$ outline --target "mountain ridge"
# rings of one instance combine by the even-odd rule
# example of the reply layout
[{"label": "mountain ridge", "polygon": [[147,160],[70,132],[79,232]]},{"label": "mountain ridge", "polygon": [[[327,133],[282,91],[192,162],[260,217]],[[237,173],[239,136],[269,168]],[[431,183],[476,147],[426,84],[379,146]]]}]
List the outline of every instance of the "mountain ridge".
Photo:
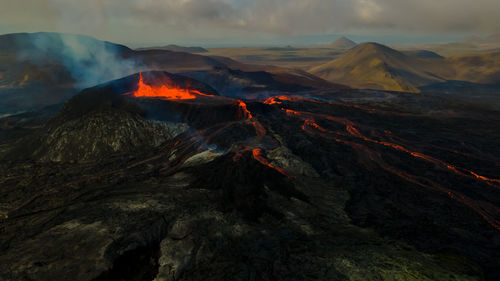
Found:
[{"label": "mountain ridge", "polygon": [[343,84],[356,88],[410,92],[419,93],[421,88],[429,85],[443,83],[447,81],[460,81],[485,84],[500,84],[500,52],[489,53],[485,54],[462,55],[445,58],[431,51],[424,50],[412,51],[399,51],[378,43],[368,42],[359,45],[327,63],[309,69],[311,73],[331,82]]},{"label": "mountain ridge", "polygon": [[156,47],[151,47],[139,48],[135,49],[139,51],[144,50],[165,50],[178,52],[197,53],[204,53],[208,52],[208,50],[202,47],[196,46],[182,46],[174,44],[170,44],[168,45]]},{"label": "mountain ridge", "polygon": [[416,66],[421,64],[420,60],[378,43],[368,42],[359,45],[329,62],[311,69],[311,73],[329,81],[345,84],[358,88],[364,88],[412,92],[419,92],[418,87],[427,84],[441,82],[444,80],[421,70]]}]

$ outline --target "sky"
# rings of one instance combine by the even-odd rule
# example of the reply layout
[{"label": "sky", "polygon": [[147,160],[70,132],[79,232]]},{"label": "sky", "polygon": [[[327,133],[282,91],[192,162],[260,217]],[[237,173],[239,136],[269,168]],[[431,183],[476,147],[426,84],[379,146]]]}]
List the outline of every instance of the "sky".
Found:
[{"label": "sky", "polygon": [[268,45],[301,45],[326,43],[341,35],[348,35],[360,41],[399,42],[413,42],[454,41],[470,35],[484,35],[498,33],[500,29],[500,0],[293,0],[0,0],[0,34],[6,33],[48,31],[85,34],[104,40],[135,46],[143,46],[163,44],[175,44],[209,46]]}]

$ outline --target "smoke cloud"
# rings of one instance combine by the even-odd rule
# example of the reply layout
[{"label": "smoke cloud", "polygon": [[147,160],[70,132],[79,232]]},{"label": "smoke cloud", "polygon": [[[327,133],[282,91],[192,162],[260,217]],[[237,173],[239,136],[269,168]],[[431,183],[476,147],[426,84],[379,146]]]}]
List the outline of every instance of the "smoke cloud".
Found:
[{"label": "smoke cloud", "polygon": [[75,83],[74,85],[78,90],[135,73],[146,67],[140,62],[123,56],[129,54],[133,51],[126,47],[97,40],[90,37],[70,34],[46,33],[34,33],[19,37],[18,47],[17,52],[19,61],[32,63],[44,67],[48,64],[61,64],[65,70],[69,72]]},{"label": "smoke cloud", "polygon": [[78,35],[54,33],[22,33],[1,36],[0,52],[3,68],[0,69],[0,115],[17,113],[40,108],[49,105],[61,103],[77,93],[82,89],[126,76],[147,69],[145,65],[134,57],[134,51],[126,47],[95,39],[91,37]]}]

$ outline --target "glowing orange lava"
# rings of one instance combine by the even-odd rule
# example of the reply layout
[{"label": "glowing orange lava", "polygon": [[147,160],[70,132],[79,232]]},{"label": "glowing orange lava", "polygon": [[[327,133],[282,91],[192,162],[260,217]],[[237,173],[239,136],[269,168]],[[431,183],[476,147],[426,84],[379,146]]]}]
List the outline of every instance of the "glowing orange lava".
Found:
[{"label": "glowing orange lava", "polygon": [[238,106],[241,110],[243,116],[240,116],[249,120],[251,120],[250,121],[254,127],[258,136],[262,136],[266,135],[266,131],[262,124],[256,120],[248,109],[246,103],[240,100],[237,101]]},{"label": "glowing orange lava", "polygon": [[364,140],[364,141],[374,143],[393,148],[393,149],[407,153],[411,155],[447,169],[455,174],[466,177],[478,179],[497,189],[500,189],[500,180],[486,177],[469,170],[452,165],[428,155],[410,150],[401,145],[389,142],[372,139],[365,136],[354,127],[355,123],[347,119],[327,115],[308,112],[304,112],[287,109],[283,109],[288,116],[296,116],[301,117],[304,121],[303,130],[307,131],[307,127],[312,127],[324,133],[340,135],[344,135],[343,133],[326,130],[314,122],[315,118],[325,119],[345,125],[347,133],[352,137]]},{"label": "glowing orange lava", "polygon": [[181,88],[177,85],[173,85],[173,83],[169,83],[159,86],[152,86],[145,83],[141,72],[137,90],[131,93],[127,93],[127,95],[132,95],[135,97],[151,97],[167,99],[172,100],[184,100],[193,99],[197,98],[197,95],[208,96],[212,96],[210,95],[204,94],[196,90],[190,89],[185,89]]},{"label": "glowing orange lava", "polygon": [[[474,200],[456,191],[444,187],[426,178],[409,174],[387,164],[383,159],[382,155],[378,152],[373,151],[364,145],[357,143],[333,137],[332,134],[343,135],[336,132],[325,129],[320,126],[311,119],[305,119],[302,129],[309,134],[315,134],[328,139],[347,145],[360,152],[360,155],[368,156],[370,160],[378,164],[383,169],[409,182],[431,190],[447,194],[450,198],[467,206],[473,210],[478,214],[493,227],[500,231],[500,222],[496,218],[497,214],[500,213],[500,208],[497,207],[487,202]],[[479,179],[489,182],[495,182],[498,180],[488,178],[478,175],[471,171],[459,168],[449,165],[442,161],[420,153],[410,151],[400,145],[377,141],[369,139],[360,134],[354,127],[345,129],[352,129],[351,135],[365,140],[369,142],[373,142],[392,147],[397,150],[401,150],[410,154],[436,164],[446,165],[448,169],[459,175],[466,176],[465,174],[460,172],[458,169],[464,170]]]},{"label": "glowing orange lava", "polygon": [[281,104],[283,100],[284,102],[285,100],[289,101],[293,101],[294,99],[294,98],[286,96],[274,96],[276,97],[271,97],[265,100],[264,103],[265,104],[270,104],[268,105],[277,104]]},{"label": "glowing orange lava", "polygon": [[295,176],[289,174],[285,169],[279,167],[273,166],[275,165],[270,164],[263,154],[262,150],[259,148],[257,148],[252,150],[253,157],[262,164],[267,166],[276,170],[282,174],[288,177],[292,177],[295,178]]},{"label": "glowing orange lava", "polygon": [[[368,143],[373,143],[392,148],[441,167],[457,175],[469,178],[473,178],[483,182],[497,189],[500,189],[500,179],[489,178],[478,174],[472,171],[452,165],[434,157],[418,152],[413,151],[399,144],[370,138],[362,134],[356,127],[355,123],[347,119],[328,115],[281,108],[289,117],[296,117],[303,120],[302,130],[311,135],[318,135],[323,138],[347,145],[359,152],[360,158],[367,157],[372,162],[376,163],[383,169],[409,182],[431,190],[447,194],[450,198],[467,206],[473,210],[492,226],[500,231],[500,221],[496,218],[500,212],[499,208],[487,202],[472,199],[458,192],[444,187],[429,179],[415,175],[409,174],[387,164],[380,153],[372,150],[365,145],[345,139],[345,137],[351,137],[355,139],[362,140]],[[345,125],[345,132],[337,131],[332,131],[322,127],[315,122],[316,119],[323,120],[328,120]],[[272,99],[268,99],[266,104],[281,104],[280,100]],[[388,131],[383,132],[393,140],[392,132]]]},{"label": "glowing orange lava", "polygon": [[244,101],[238,100],[238,105],[242,111],[245,118],[252,119],[253,119],[253,117],[251,113],[247,108],[247,107],[246,103],[242,102]]}]

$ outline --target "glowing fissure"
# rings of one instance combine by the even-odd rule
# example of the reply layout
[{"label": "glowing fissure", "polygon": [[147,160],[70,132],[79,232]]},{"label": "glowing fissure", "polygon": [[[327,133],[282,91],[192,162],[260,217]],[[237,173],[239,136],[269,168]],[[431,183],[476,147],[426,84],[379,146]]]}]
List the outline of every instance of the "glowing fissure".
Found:
[{"label": "glowing fissure", "polygon": [[268,105],[281,104],[285,101],[292,101],[290,102],[299,101],[303,101],[307,102],[323,104],[327,104],[358,109],[371,113],[387,114],[401,116],[415,116],[416,114],[403,113],[399,112],[395,112],[382,110],[360,105],[350,104],[339,102],[326,101],[313,98],[300,97],[296,96],[274,96],[265,100],[263,103]]},{"label": "glowing fissure", "polygon": [[[333,132],[321,127],[312,120],[306,119],[302,128],[308,133],[314,135],[319,135],[323,137],[349,146],[355,149],[355,151],[364,150],[364,155],[368,155],[371,161],[375,162],[383,169],[409,182],[428,189],[445,194],[454,200],[470,208],[479,215],[495,229],[500,230],[500,222],[495,218],[500,212],[500,208],[497,207],[486,202],[479,202],[468,197],[458,192],[443,187],[430,180],[409,174],[392,167],[384,162],[382,157],[379,152],[374,152],[364,145],[337,138],[330,135]],[[422,183],[423,180],[430,184]],[[315,128],[319,132],[314,132]]]},{"label": "glowing fissure", "polygon": [[[415,157],[443,167],[457,175],[480,180],[485,183],[500,190],[500,180],[484,177],[472,171],[454,166],[435,158],[422,153],[412,151],[400,145],[393,143],[371,139],[365,136],[355,128],[355,123],[347,119],[335,117],[327,115],[307,112],[303,112],[282,108],[288,116],[301,118],[304,122],[302,126],[302,130],[311,135],[317,135],[352,147],[356,151],[361,149],[365,151],[370,160],[376,163],[385,170],[411,183],[436,191],[447,194],[450,198],[467,206],[473,210],[478,214],[493,227],[500,231],[500,222],[496,218],[500,212],[500,208],[485,202],[478,202],[458,192],[443,187],[427,179],[408,174],[386,164],[378,153],[372,151],[364,145],[339,138],[334,136],[348,136],[363,140],[367,142],[383,145],[409,154]],[[328,130],[322,127],[315,122],[315,118],[330,120],[345,125],[347,134],[339,132]],[[269,100],[268,104],[274,104],[273,100]],[[421,180],[427,181],[429,184],[422,183]]]},{"label": "glowing fissure", "polygon": [[291,174],[286,170],[282,168],[273,165],[269,163],[269,162],[260,148],[240,147],[238,151],[235,154],[232,159],[235,162],[239,161],[243,156],[244,151],[245,152],[252,151],[252,155],[254,159],[261,163],[261,164],[273,169],[288,177],[295,178],[295,176]]},{"label": "glowing fissure", "polygon": [[262,164],[274,169],[284,175],[288,177],[292,177],[294,178],[296,177],[288,173],[285,169],[279,167],[273,166],[275,165],[270,164],[263,154],[262,150],[260,148],[256,148],[252,150],[252,152],[254,159],[258,161]]},{"label": "glowing fissure", "polygon": [[479,202],[472,199],[460,193],[443,187],[427,179],[424,179],[432,184],[425,184],[419,181],[417,177],[397,170],[387,165],[380,165],[383,169],[397,175],[401,178],[409,182],[413,183],[422,187],[426,188],[443,193],[447,194],[450,198],[469,207],[478,214],[487,222],[493,227],[500,231],[500,222],[495,218],[500,211],[497,207],[486,202]]},{"label": "glowing fissure", "polygon": [[369,138],[360,133],[354,126],[355,126],[354,122],[344,118],[340,118],[327,115],[307,112],[301,112],[283,108],[288,116],[298,116],[302,118],[307,125],[312,126],[324,133],[342,135],[337,132],[329,131],[323,128],[319,129],[319,125],[314,122],[314,117],[318,117],[324,119],[336,122],[346,126],[346,130],[350,136],[361,139],[365,141],[382,145],[410,154],[414,157],[422,159],[445,168],[458,175],[470,178],[474,178],[480,180],[497,189],[500,189],[500,179],[494,179],[482,176],[472,171],[452,165],[428,155],[421,153],[412,151],[400,145],[384,141],[380,141]]},{"label": "glowing fissure", "polygon": [[286,96],[274,96],[276,97],[271,97],[265,100],[264,103],[265,104],[270,104],[268,105],[277,104],[281,104],[283,100],[284,102],[285,100],[289,101],[293,101],[294,99],[294,98]]},{"label": "glowing fissure", "polygon": [[246,103],[240,100],[237,100],[239,108],[242,110],[244,116],[242,117],[249,119],[253,119],[253,117],[251,113],[247,108],[247,107]]},{"label": "glowing fissure", "polygon": [[140,77],[137,85],[137,89],[133,92],[124,95],[131,95],[135,97],[148,97],[161,98],[171,100],[184,100],[195,99],[199,96],[214,96],[212,95],[204,94],[197,90],[189,89],[189,86],[184,89],[170,82],[160,86],[152,86],[145,83],[143,77],[142,73],[139,73]]},{"label": "glowing fissure", "polygon": [[243,114],[241,117],[248,119],[252,124],[255,129],[256,133],[258,136],[262,136],[266,135],[266,131],[262,124],[254,118],[250,111],[248,109],[246,103],[238,99],[237,104]]}]

